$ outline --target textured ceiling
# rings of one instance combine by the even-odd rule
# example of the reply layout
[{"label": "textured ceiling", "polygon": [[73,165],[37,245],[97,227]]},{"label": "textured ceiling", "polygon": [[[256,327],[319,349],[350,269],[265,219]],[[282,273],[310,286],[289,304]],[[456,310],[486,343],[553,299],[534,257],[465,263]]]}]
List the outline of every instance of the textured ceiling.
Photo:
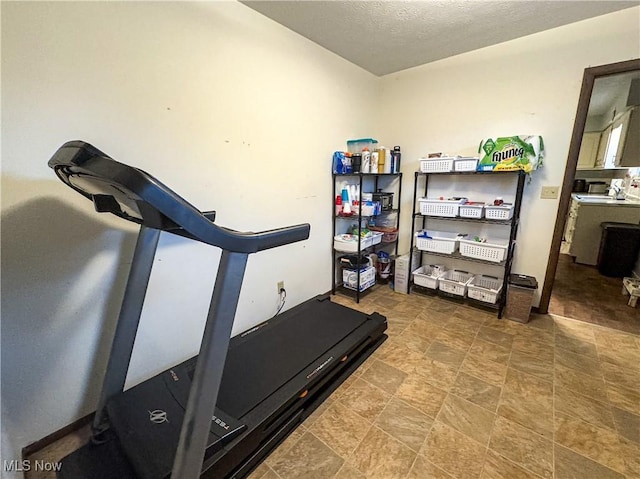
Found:
[{"label": "textured ceiling", "polygon": [[241,2],[246,5],[366,70],[378,76],[384,75],[563,25],[638,5],[640,1],[569,1],[515,0],[503,1],[475,0],[383,1],[262,0]]}]

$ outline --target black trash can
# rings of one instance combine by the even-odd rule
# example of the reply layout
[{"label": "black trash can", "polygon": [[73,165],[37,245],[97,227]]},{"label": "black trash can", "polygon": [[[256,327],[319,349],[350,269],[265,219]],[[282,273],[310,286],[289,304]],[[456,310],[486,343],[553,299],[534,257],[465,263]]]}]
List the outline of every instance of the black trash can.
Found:
[{"label": "black trash can", "polygon": [[507,319],[510,319],[518,322],[525,323],[529,321],[534,295],[538,287],[537,281],[535,277],[517,274],[509,274],[507,298],[505,315]]},{"label": "black trash can", "polygon": [[605,222],[601,224],[602,234],[598,259],[598,271],[604,276],[620,278],[627,276],[631,276],[632,271],[637,260],[640,249],[640,225],[632,224],[609,222]]}]

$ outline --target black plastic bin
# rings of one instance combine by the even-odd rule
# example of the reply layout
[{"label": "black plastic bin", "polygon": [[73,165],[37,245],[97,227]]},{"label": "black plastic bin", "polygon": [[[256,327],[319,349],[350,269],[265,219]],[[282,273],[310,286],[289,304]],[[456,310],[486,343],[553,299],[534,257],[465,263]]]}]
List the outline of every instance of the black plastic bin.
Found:
[{"label": "black plastic bin", "polygon": [[598,271],[604,276],[620,278],[627,276],[631,276],[632,271],[637,260],[640,249],[640,225],[623,223],[607,222],[601,223],[602,234],[598,259]]}]

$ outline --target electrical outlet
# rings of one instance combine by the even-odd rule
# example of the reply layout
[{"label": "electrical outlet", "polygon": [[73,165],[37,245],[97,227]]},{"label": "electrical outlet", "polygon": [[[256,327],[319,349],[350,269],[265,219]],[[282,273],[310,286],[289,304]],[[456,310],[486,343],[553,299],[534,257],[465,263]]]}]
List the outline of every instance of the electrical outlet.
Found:
[{"label": "electrical outlet", "polygon": [[543,199],[556,199],[558,198],[559,190],[559,186],[543,186],[541,191],[540,198]]},{"label": "electrical outlet", "polygon": [[277,284],[277,293],[280,294],[281,290],[284,290],[284,281],[279,281]]}]

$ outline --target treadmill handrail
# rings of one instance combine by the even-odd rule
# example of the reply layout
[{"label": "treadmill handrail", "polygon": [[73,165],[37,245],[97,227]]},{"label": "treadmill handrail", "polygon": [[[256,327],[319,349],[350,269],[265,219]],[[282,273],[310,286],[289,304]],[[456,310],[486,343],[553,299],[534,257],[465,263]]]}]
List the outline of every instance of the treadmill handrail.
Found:
[{"label": "treadmill handrail", "polygon": [[[233,252],[252,253],[308,239],[310,230],[310,224],[302,224],[259,232],[241,232],[216,225],[208,217],[212,213],[203,213],[151,175],[142,170],[116,161],[90,144],[83,141],[71,141],[62,145],[48,162],[62,181],[95,203],[97,211],[107,211],[130,221],[177,234]],[[119,207],[113,206],[108,209],[99,208],[104,202],[104,195],[93,193],[71,183],[70,177],[80,177],[109,183],[140,209],[142,218],[131,216]],[[187,234],[176,230],[176,226],[184,230]],[[169,226],[167,219],[174,224]]]}]

